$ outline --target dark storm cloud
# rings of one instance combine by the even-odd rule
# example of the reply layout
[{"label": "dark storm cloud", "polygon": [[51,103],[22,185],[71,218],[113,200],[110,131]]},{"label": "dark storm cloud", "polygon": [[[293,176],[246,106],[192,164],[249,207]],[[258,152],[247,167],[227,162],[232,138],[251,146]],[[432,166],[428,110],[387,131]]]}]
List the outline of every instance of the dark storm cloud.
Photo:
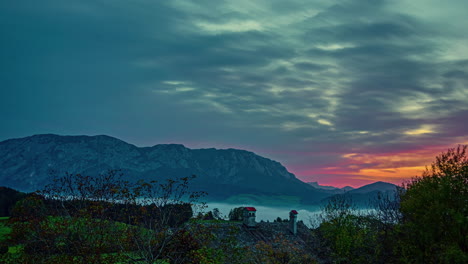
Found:
[{"label": "dark storm cloud", "polygon": [[[272,1],[149,1],[81,1],[72,3],[55,0],[39,1],[5,1],[0,4],[0,26],[2,37],[0,69],[0,117],[6,128],[0,132],[0,138],[24,136],[36,133],[83,134],[109,134],[142,145],[170,142],[186,143],[206,142],[206,146],[244,146],[297,168],[342,161],[344,152],[372,152],[416,147],[431,142],[463,137],[466,133],[461,121],[467,112],[468,52],[463,44],[468,38],[460,25],[467,21],[459,10],[464,2],[435,8],[436,1],[425,2],[400,0]],[[331,145],[337,151],[323,155]]]}]

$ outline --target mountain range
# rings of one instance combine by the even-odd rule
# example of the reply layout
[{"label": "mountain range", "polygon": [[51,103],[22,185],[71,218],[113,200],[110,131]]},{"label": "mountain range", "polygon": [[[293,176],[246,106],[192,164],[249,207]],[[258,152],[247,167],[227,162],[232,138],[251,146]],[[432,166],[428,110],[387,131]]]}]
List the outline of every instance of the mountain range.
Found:
[{"label": "mountain range", "polygon": [[[179,144],[162,144],[149,147],[138,147],[115,138],[103,135],[95,136],[63,136],[51,134],[44,134],[27,137],[7,140],[0,142],[0,185],[24,191],[33,191],[42,188],[52,180],[53,175],[60,175],[65,173],[95,175],[104,173],[110,169],[119,169],[128,180],[161,180],[169,178],[197,175],[196,179],[191,184],[191,189],[207,191],[209,200],[239,202],[255,201],[260,202],[264,201],[307,204],[317,204],[331,196],[349,191],[366,193],[366,189],[361,188],[352,190],[348,188],[341,189],[305,183],[298,179],[278,162],[260,156],[248,151],[235,149],[191,149]],[[377,186],[367,189],[372,192]]]},{"label": "mountain range", "polygon": [[321,185],[317,182],[308,182],[306,183],[318,189],[326,190],[334,192],[340,192],[344,191],[345,192],[353,190],[354,188],[350,186],[346,186],[341,188],[339,188],[332,186]]}]

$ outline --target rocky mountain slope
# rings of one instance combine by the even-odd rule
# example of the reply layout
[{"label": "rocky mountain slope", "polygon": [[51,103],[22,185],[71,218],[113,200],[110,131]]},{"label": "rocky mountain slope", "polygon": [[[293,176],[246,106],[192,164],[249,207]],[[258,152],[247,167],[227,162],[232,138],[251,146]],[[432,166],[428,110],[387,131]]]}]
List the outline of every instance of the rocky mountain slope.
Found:
[{"label": "rocky mountain slope", "polygon": [[315,188],[299,180],[283,166],[277,162],[257,155],[249,151],[233,149],[190,149],[178,144],[158,145],[140,148],[115,138],[107,136],[64,136],[45,134],[16,139],[12,139],[0,142],[0,185],[11,187],[23,191],[31,191],[42,188],[45,184],[51,181],[53,175],[60,175],[66,172],[93,175],[104,173],[109,169],[120,169],[128,179],[163,179],[167,177],[180,177],[192,175],[198,176],[191,186],[195,189],[207,191],[212,199],[222,199],[232,195],[244,193],[266,195],[287,195],[299,197],[303,203],[314,203],[330,195],[326,192]]}]

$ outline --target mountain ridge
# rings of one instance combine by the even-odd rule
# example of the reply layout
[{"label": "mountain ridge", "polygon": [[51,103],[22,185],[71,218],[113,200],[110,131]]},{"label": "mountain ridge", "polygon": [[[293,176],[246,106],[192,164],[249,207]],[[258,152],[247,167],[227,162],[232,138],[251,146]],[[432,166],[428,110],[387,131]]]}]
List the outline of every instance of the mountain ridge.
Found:
[{"label": "mountain ridge", "polygon": [[104,135],[92,136],[63,136],[52,134],[40,134],[27,137],[7,140],[0,142],[0,181],[5,185],[25,191],[30,191],[40,188],[49,181],[51,172],[58,174],[67,173],[80,173],[92,175],[103,173],[110,169],[120,169],[130,179],[159,179],[197,175],[198,179],[194,183],[194,187],[206,187],[208,192],[216,197],[239,193],[246,193],[250,192],[271,195],[289,195],[300,196],[304,201],[311,202],[328,195],[316,190],[299,180],[279,162],[257,155],[251,151],[232,149],[191,149],[179,144],[159,144],[149,147],[138,147],[116,138]]},{"label": "mountain ridge", "polygon": [[291,197],[285,200],[298,200],[304,204],[316,204],[331,195],[342,193],[343,189],[331,187],[327,190],[314,187],[298,179],[279,162],[258,155],[248,150],[207,148],[201,149],[190,149],[181,144],[157,144],[150,147],[139,147],[116,138],[106,135],[86,136],[88,135],[64,136],[53,134],[39,134],[27,137],[5,140],[0,142],[0,184],[23,191],[33,191],[41,188],[52,179],[53,175],[61,176],[65,173],[95,175],[103,174],[111,169],[120,169],[127,179],[162,180],[169,178],[197,175],[197,177],[191,185],[194,190],[200,190],[208,192],[211,200],[228,199],[235,200],[243,199],[243,194],[253,195],[257,197]]}]

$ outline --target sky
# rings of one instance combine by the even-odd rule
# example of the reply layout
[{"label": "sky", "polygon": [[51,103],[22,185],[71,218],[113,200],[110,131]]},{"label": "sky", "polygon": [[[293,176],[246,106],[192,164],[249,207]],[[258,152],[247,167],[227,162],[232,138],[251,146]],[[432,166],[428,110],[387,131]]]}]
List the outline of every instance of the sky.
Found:
[{"label": "sky", "polygon": [[420,174],[436,155],[458,144],[468,144],[468,21],[466,0],[238,0],[234,1],[208,0],[184,1],[124,0],[26,0],[18,1],[0,0],[0,140],[46,133],[66,135],[110,135],[141,147],[167,143],[179,143],[191,148],[236,148],[249,150],[279,162],[303,181],[318,181],[321,185],[358,186],[376,181],[398,183]]}]

